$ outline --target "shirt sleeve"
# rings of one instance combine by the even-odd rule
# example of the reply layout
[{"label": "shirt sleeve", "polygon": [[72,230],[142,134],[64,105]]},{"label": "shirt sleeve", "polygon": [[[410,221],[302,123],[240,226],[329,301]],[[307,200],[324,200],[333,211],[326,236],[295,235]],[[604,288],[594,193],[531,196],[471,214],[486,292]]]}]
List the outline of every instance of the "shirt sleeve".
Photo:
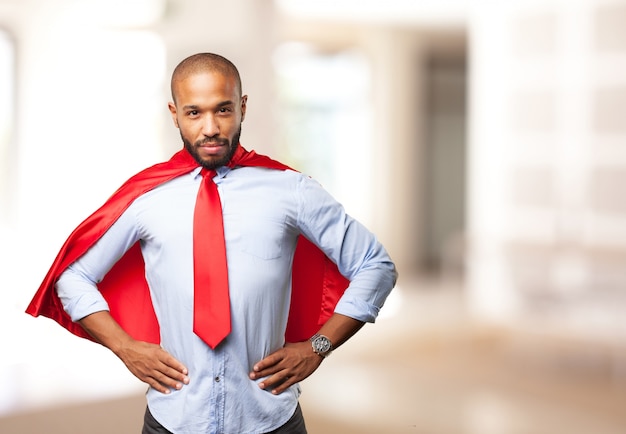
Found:
[{"label": "shirt sleeve", "polygon": [[397,274],[395,266],[385,249],[372,233],[359,222],[347,214],[342,205],[338,202],[315,181],[302,175],[298,191],[299,199],[298,222],[302,234],[315,244],[330,258],[337,264],[339,271],[351,282],[335,308],[335,312],[366,322],[374,322],[388,295],[395,285]]},{"label": "shirt sleeve", "polygon": [[108,304],[98,289],[97,285],[117,261],[138,239],[134,216],[129,207],[109,229],[88,251],[65,270],[58,280],[55,287],[64,309],[73,321],[77,321],[93,313],[109,309]]}]

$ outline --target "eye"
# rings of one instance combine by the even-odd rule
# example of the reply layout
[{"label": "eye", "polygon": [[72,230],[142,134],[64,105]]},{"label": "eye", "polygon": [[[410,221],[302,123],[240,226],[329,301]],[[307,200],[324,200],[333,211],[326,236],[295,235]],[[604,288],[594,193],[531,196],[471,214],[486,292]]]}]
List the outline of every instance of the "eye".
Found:
[{"label": "eye", "polygon": [[228,113],[232,112],[232,108],[228,107],[222,107],[217,111],[220,113]]},{"label": "eye", "polygon": [[198,110],[192,110],[188,112],[188,115],[194,117],[198,115],[199,114]]}]

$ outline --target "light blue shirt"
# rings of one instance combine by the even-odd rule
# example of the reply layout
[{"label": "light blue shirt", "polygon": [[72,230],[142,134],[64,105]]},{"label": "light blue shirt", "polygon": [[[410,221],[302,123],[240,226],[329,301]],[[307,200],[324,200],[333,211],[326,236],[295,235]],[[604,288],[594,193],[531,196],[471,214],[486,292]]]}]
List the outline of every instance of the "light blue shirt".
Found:
[{"label": "light blue shirt", "polygon": [[335,312],[366,322],[373,322],[396,281],[395,268],[384,248],[366,228],[345,213],[343,207],[312,179],[297,172],[251,167],[231,169],[223,166],[214,179],[222,202],[229,277],[232,331],[214,351],[192,332],[193,296],[192,225],[195,201],[201,178],[199,169],[163,184],[137,198],[96,244],[64,272],[57,284],[57,290],[66,311],[74,321],[109,307],[95,286],[127,249],[140,239],[146,268],[146,276],[161,331],[161,345],[188,368],[191,383],[166,395],[149,388],[147,396],[150,411],[163,426],[174,433],[261,433],[273,430],[287,422],[296,409],[300,388],[296,384],[278,396],[261,389],[248,376],[254,364],[283,346],[290,302],[291,267],[298,235],[303,235],[322,248],[351,282],[336,308]]}]

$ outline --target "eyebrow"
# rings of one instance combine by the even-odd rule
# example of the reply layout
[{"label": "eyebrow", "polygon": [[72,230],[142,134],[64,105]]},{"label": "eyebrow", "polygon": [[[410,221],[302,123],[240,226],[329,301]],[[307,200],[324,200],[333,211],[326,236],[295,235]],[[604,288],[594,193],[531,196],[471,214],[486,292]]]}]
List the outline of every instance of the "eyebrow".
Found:
[{"label": "eyebrow", "polygon": [[[183,112],[184,111],[191,110],[199,110],[201,106],[195,105],[186,105],[182,107]],[[236,104],[232,101],[229,100],[218,103],[216,107],[219,108]]]}]

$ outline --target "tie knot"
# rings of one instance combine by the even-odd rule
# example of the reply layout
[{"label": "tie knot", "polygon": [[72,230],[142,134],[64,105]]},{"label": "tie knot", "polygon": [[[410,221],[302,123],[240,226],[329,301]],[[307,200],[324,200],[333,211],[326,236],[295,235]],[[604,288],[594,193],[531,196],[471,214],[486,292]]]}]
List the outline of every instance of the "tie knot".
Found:
[{"label": "tie knot", "polygon": [[207,168],[202,168],[201,173],[200,171],[201,176],[205,179],[211,179],[215,177],[217,173],[215,170],[205,169]]}]

